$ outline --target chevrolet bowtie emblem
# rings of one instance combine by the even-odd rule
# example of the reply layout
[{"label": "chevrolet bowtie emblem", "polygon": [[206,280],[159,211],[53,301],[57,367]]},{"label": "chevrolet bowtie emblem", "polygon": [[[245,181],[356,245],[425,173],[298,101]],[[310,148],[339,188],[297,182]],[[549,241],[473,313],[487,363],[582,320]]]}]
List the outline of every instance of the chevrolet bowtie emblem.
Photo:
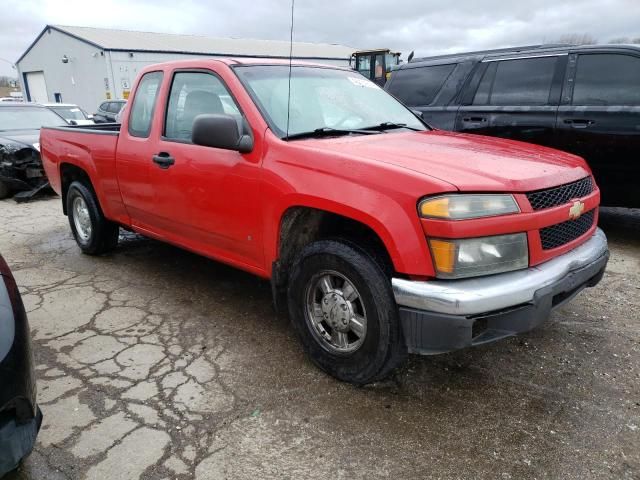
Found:
[{"label": "chevrolet bowtie emblem", "polygon": [[586,205],[583,202],[579,201],[575,201],[569,210],[569,218],[573,220],[578,219],[582,214]]}]

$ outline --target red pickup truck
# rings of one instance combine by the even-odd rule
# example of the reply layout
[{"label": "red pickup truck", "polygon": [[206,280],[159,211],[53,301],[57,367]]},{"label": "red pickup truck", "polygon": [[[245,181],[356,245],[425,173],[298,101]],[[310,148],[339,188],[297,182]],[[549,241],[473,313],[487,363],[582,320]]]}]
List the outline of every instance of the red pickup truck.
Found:
[{"label": "red pickup truck", "polygon": [[601,279],[609,256],[605,235],[597,227],[600,193],[585,162],[576,156],[518,142],[433,130],[386,92],[354,71],[335,67],[264,60],[209,59],[173,62],[147,67],[139,75],[121,124],[42,128],[40,144],[44,166],[52,186],[62,197],[63,209],[81,251],[99,255],[117,246],[119,227],[156,238],[270,279],[277,308],[284,306],[310,358],[322,369],[342,380],[362,384],[383,378],[410,353],[437,354],[529,331],[548,317],[551,310]]}]

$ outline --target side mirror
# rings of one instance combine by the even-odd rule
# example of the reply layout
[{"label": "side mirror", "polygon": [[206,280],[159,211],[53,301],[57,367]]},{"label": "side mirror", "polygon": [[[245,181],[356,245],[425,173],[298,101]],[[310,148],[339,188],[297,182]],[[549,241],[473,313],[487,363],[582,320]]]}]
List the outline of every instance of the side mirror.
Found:
[{"label": "side mirror", "polygon": [[86,118],[89,120],[93,120],[94,116],[93,114],[86,114]]},{"label": "side mirror", "polygon": [[237,151],[241,153],[250,153],[253,149],[253,138],[249,135],[241,132],[241,125],[233,116],[225,114],[201,114],[196,117],[193,124],[192,133],[192,142],[198,145]]}]

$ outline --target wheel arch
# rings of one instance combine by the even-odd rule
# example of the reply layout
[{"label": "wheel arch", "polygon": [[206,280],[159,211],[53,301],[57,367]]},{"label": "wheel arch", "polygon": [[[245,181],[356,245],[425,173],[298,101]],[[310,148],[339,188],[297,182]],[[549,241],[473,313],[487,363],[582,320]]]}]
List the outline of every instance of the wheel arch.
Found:
[{"label": "wheel arch", "polygon": [[399,255],[389,232],[382,225],[372,226],[378,222],[371,222],[371,218],[367,214],[353,215],[305,205],[294,205],[287,208],[280,217],[276,244],[275,259],[271,266],[272,270],[271,280],[275,306],[279,311],[284,299],[290,268],[297,257],[304,247],[312,242],[324,239],[337,238],[350,243],[367,252],[381,267],[385,274],[391,277],[398,268]]},{"label": "wheel arch", "polygon": [[80,181],[91,190],[95,193],[95,190],[90,176],[88,172],[82,168],[74,164],[66,162],[62,162],[60,166],[61,194],[63,209],[63,214],[68,215],[66,202],[68,191],[71,184],[75,181]]}]

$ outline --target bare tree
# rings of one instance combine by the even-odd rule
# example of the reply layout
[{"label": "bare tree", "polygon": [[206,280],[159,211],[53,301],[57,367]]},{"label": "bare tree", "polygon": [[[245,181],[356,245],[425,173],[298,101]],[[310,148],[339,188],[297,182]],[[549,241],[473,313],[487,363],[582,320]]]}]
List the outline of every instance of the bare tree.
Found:
[{"label": "bare tree", "polygon": [[633,38],[626,36],[622,36],[624,37],[617,37],[610,40],[609,40],[608,44],[640,44],[640,37],[637,37]]},{"label": "bare tree", "polygon": [[16,79],[8,76],[0,76],[0,87],[12,87],[16,86],[17,82]]},{"label": "bare tree", "polygon": [[570,44],[577,45],[591,45],[595,44],[599,41],[590,34],[586,33],[578,34],[580,33],[572,33],[563,35],[554,43]]}]

